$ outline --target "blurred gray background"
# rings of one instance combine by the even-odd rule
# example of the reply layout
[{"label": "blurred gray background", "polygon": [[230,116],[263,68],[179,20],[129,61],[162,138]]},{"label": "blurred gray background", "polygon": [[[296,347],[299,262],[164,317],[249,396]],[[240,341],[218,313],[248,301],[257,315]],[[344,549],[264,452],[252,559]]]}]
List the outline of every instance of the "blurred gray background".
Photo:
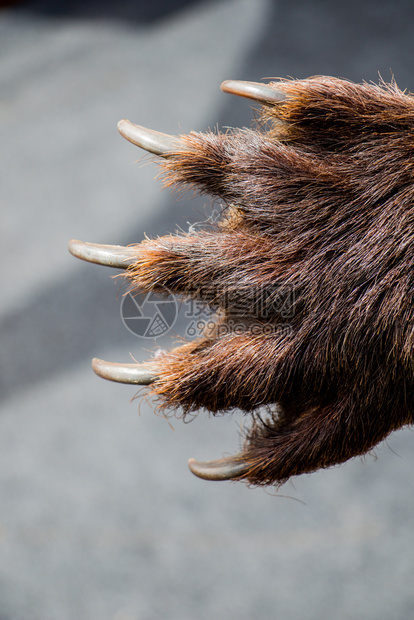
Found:
[{"label": "blurred gray background", "polygon": [[171,134],[217,126],[249,126],[252,112],[249,102],[220,93],[221,80],[329,74],[358,81],[395,78],[401,89],[414,90],[413,3],[372,1],[166,0],[55,2],[19,2],[0,10],[1,287],[0,542],[0,620],[160,620],[262,620],[272,618],[318,620],[405,620],[414,616],[413,557],[414,469],[413,433],[409,428],[394,434],[368,458],[294,480],[278,490],[250,489],[243,484],[209,483],[193,477],[187,468],[187,458],[212,459],[239,449],[241,414],[213,419],[203,412],[190,425],[160,417],[149,399],[131,401],[136,389],[99,380],[89,367],[93,355],[116,361],[144,360],[160,342],[139,339],[127,331],[120,318],[120,285],[110,270],[77,261],[66,252],[69,238],[122,245],[189,226],[206,218],[211,210],[209,199],[173,195],[161,189],[156,165],[116,133],[116,122],[122,117]]}]

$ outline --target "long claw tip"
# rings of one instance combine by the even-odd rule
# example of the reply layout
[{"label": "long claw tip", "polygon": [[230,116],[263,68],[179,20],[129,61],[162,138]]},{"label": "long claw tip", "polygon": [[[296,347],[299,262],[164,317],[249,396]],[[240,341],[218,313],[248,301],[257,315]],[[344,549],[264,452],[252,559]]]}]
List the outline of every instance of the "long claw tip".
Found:
[{"label": "long claw tip", "polygon": [[134,261],[135,251],[133,247],[127,247],[111,245],[95,244],[72,239],[69,241],[68,248],[69,252],[74,256],[82,260],[93,263],[116,268],[125,269]]},{"label": "long claw tip", "polygon": [[203,479],[217,481],[228,480],[235,478],[242,478],[247,474],[249,467],[245,461],[237,459],[237,457],[227,457],[218,460],[203,462],[199,462],[192,458],[188,462],[189,468],[193,474]]},{"label": "long claw tip", "polygon": [[150,129],[141,126],[131,122],[126,119],[122,119],[117,125],[119,133],[130,142],[149,152],[162,157],[168,157],[173,153],[181,150],[180,141],[178,137],[166,134]]},{"label": "long claw tip", "polygon": [[221,89],[223,92],[240,96],[257,101],[263,104],[268,104],[280,102],[286,100],[286,93],[267,84],[253,82],[232,80],[227,80],[221,83]]},{"label": "long claw tip", "polygon": [[125,364],[110,362],[97,358],[93,358],[91,364],[95,373],[102,378],[112,381],[122,383],[140,385],[149,385],[154,382],[157,378],[156,374],[151,369],[139,364]]}]

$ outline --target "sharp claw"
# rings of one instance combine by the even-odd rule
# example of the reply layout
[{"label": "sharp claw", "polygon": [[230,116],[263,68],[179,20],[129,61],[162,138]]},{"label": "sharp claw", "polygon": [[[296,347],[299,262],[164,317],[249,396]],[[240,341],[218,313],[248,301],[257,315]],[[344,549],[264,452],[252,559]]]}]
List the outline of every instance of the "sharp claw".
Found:
[{"label": "sharp claw", "polygon": [[176,136],[173,136],[139,126],[125,119],[118,122],[118,132],[130,142],[149,152],[160,156],[167,157],[173,153],[182,150],[181,140]]},{"label": "sharp claw", "polygon": [[233,456],[211,461],[203,462],[199,462],[194,459],[189,459],[188,465],[192,473],[201,478],[207,480],[211,480],[218,481],[244,477],[248,472],[250,468],[248,463],[237,456]]},{"label": "sharp claw", "polygon": [[127,269],[129,265],[134,263],[136,252],[135,248],[112,245],[107,245],[88,243],[76,240],[70,240],[68,246],[69,251],[72,255],[85,261],[111,267],[123,269]]},{"label": "sharp claw", "polygon": [[224,92],[240,96],[257,101],[261,103],[266,104],[284,101],[286,98],[286,94],[284,91],[271,87],[270,85],[253,82],[230,80],[226,80],[221,85],[221,90]]},{"label": "sharp claw", "polygon": [[121,383],[141,385],[148,385],[154,382],[157,378],[156,374],[153,371],[146,367],[138,364],[125,364],[109,362],[96,358],[92,359],[92,368],[97,375],[108,380]]}]

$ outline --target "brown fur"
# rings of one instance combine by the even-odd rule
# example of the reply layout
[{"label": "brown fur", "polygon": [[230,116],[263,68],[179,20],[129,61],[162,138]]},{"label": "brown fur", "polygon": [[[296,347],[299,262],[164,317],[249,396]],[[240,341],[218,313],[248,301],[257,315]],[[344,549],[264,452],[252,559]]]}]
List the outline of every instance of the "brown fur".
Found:
[{"label": "brown fur", "polygon": [[[167,184],[189,184],[222,200],[224,215],[217,229],[147,240],[137,246],[137,262],[127,271],[135,287],[156,290],[159,284],[184,297],[202,298],[222,312],[214,334],[209,334],[152,360],[160,379],[151,387],[163,406],[188,412],[204,407],[215,414],[236,407],[253,414],[242,455],[251,465],[247,480],[254,484],[279,484],[295,475],[340,463],[370,450],[392,431],[414,420],[414,311],[413,288],[414,246],[414,99],[394,85],[359,85],[333,78],[319,77],[275,84],[288,94],[286,102],[264,106],[259,127],[222,133],[191,134],[183,138],[187,149],[162,163]],[[288,320],[273,300],[286,289],[293,292]],[[262,406],[270,407],[266,421],[254,412]],[[270,329],[289,322],[290,330]],[[235,316],[240,328],[233,330]]]}]

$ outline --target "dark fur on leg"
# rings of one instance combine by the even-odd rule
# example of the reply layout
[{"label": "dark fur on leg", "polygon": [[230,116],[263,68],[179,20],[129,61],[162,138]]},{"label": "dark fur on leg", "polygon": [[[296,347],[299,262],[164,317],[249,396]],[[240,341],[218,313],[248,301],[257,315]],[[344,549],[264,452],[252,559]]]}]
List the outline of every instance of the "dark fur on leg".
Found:
[{"label": "dark fur on leg", "polygon": [[[250,465],[244,477],[253,484],[280,484],[291,476],[340,463],[370,450],[392,431],[414,420],[414,98],[392,85],[355,84],[333,78],[317,77],[306,80],[277,83],[277,88],[288,95],[284,101],[264,105],[258,128],[212,134],[191,134],[182,138],[183,149],[162,162],[167,184],[186,184],[218,197],[223,203],[223,218],[216,230],[173,236],[143,242],[136,249],[136,261],[127,272],[134,286],[149,290],[165,285],[178,294],[212,303],[222,316],[215,332],[153,360],[158,379],[150,387],[165,407],[194,411],[203,406],[214,413],[238,407],[254,415],[241,457]],[[287,333],[276,330],[284,316],[270,302],[283,286],[294,293]],[[247,299],[239,333],[232,332],[234,308]],[[266,423],[253,414],[263,404],[275,408]],[[259,313],[254,301],[261,294],[267,300]]]}]

